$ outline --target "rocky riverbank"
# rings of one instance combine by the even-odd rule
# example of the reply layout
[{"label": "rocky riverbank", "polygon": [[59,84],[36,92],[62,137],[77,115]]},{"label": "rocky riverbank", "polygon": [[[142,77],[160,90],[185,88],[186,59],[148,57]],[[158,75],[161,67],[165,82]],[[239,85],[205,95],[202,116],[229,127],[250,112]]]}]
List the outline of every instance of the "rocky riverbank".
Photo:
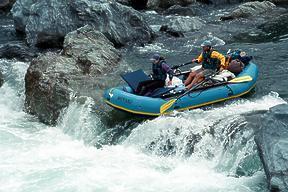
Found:
[{"label": "rocky riverbank", "polygon": [[288,143],[288,104],[283,104],[271,108],[268,112],[260,116],[257,123],[254,128],[256,133],[255,140],[257,145],[260,158],[263,164],[264,168],[267,178],[270,190],[273,191],[287,191],[288,187],[288,163],[287,165],[288,157],[288,153],[287,149]]}]

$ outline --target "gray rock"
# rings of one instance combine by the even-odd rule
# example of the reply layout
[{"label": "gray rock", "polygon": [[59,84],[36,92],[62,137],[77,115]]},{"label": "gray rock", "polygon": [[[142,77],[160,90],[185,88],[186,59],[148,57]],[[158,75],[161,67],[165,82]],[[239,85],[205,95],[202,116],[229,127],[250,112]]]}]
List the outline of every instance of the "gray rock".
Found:
[{"label": "gray rock", "polygon": [[259,154],[264,167],[265,172],[267,177],[268,184],[271,191],[288,191],[288,128],[288,104],[282,104],[277,106],[270,108],[266,114],[262,115],[258,122],[258,126],[255,131],[256,132],[255,141],[257,145]]},{"label": "gray rock", "polygon": [[68,80],[64,73],[68,70],[73,70],[77,71],[76,67],[76,62],[70,58],[60,57],[56,54],[48,53],[47,55],[41,56],[36,59],[32,61],[29,67],[25,76],[25,95],[26,93],[25,105],[26,111],[38,117],[40,121],[49,124],[55,124],[60,113],[63,108],[67,107],[69,103],[71,90],[68,89]]},{"label": "gray rock", "polygon": [[131,8],[122,5],[118,3],[98,3],[84,4],[83,1],[76,1],[72,6],[78,14],[80,20],[86,23],[88,22],[101,32],[112,42],[117,46],[121,46],[126,44],[131,41],[141,43],[150,41],[153,37],[152,31],[148,25],[143,19],[139,12]]},{"label": "gray rock", "polygon": [[220,17],[221,20],[226,20],[238,18],[245,18],[253,16],[256,16],[271,11],[276,7],[275,4],[272,3],[268,1],[258,2],[260,1],[255,1],[253,2],[248,2],[240,5],[233,11],[230,14]]},{"label": "gray rock", "polygon": [[205,21],[201,19],[198,17],[183,17],[179,16],[181,17],[173,17],[173,19],[171,19],[169,24],[167,25],[171,28],[177,31],[186,32],[198,30],[202,28],[205,24]]},{"label": "gray rock", "polygon": [[[198,17],[188,17],[179,16],[175,17],[172,17],[167,25],[162,26],[160,30],[161,31],[165,31],[173,36],[174,36],[178,37],[179,35],[177,34],[182,34],[182,35],[179,36],[183,36],[183,35],[183,33],[197,30],[201,29],[205,24],[205,21],[201,19]],[[177,35],[172,35],[175,34]]]},{"label": "gray rock", "polygon": [[[231,27],[227,29],[235,29],[239,30],[237,31],[232,31],[229,33],[233,34],[235,40],[243,42],[267,42],[272,40],[273,41],[278,38],[282,36],[287,34],[288,26],[288,16],[287,11],[277,8],[278,9],[271,11],[273,12],[265,13],[265,15],[264,15],[256,17],[250,20],[245,19],[243,20],[235,20],[227,22]],[[248,26],[250,25],[252,27],[240,27],[237,29],[237,25],[238,23],[238,26],[244,25]],[[238,22],[242,22],[242,24],[240,23]]]},{"label": "gray rock", "polygon": [[66,34],[86,24],[92,25],[106,36],[110,41],[119,46],[127,44],[129,41],[144,42],[150,41],[153,36],[152,31],[142,18],[140,13],[133,9],[115,2],[105,1],[91,1],[83,0],[73,1],[65,0],[61,1],[53,0],[42,1],[30,0],[18,0],[13,6],[12,11],[16,30],[23,32],[27,35],[27,40],[30,45],[49,47],[62,46],[63,41]]},{"label": "gray rock", "polygon": [[164,8],[168,8],[174,5],[188,6],[187,5],[197,2],[195,1],[197,0],[148,0],[147,5],[148,8],[153,9]]},{"label": "gray rock", "polygon": [[64,37],[67,33],[72,31],[78,28],[79,24],[77,21],[77,18],[75,14],[72,10],[67,0],[61,1],[56,1],[50,0],[46,1],[22,0],[18,0],[15,4],[12,9],[13,17],[15,21],[15,28],[20,31],[24,32],[27,36],[28,44],[46,47],[59,47],[63,42]]},{"label": "gray rock", "polygon": [[179,5],[175,5],[171,7],[165,11],[164,10],[164,14],[169,15],[173,15],[188,16],[196,16],[196,12],[192,9],[189,7],[183,7]]},{"label": "gray rock", "polygon": [[49,52],[34,59],[28,69],[25,78],[26,97],[25,102],[26,111],[37,116],[41,122],[49,124],[55,124],[61,111],[68,106],[70,101],[75,97],[72,96],[76,94],[79,96],[89,96],[93,97],[97,83],[97,77],[103,75],[103,72],[111,71],[118,62],[120,58],[119,52],[113,47],[111,42],[102,34],[92,28],[86,26],[76,31],[69,33],[65,39],[64,48],[61,55],[59,54]]},{"label": "gray rock", "polygon": [[248,2],[251,0],[197,0],[197,2],[200,2],[204,4],[208,4],[219,5],[227,4],[225,5],[230,4],[236,4]]},{"label": "gray rock", "polygon": [[262,30],[265,34],[267,38],[267,36],[271,38],[287,34],[288,28],[288,13],[281,15],[277,17],[273,17],[271,20],[265,21],[266,22],[260,25],[256,27]]},{"label": "gray rock", "polygon": [[92,28],[87,26],[80,28],[76,31],[69,33],[65,38],[63,52],[64,55],[70,56],[76,60],[78,65],[82,70],[84,74],[96,75],[97,74],[102,74],[114,68],[117,64],[120,58],[120,54],[114,47],[112,43],[100,32]]},{"label": "gray rock", "polygon": [[18,32],[25,33],[26,26],[28,22],[28,20],[30,16],[31,11],[30,10],[32,6],[38,0],[19,0],[15,2],[11,11],[13,16],[15,30],[16,29]]}]

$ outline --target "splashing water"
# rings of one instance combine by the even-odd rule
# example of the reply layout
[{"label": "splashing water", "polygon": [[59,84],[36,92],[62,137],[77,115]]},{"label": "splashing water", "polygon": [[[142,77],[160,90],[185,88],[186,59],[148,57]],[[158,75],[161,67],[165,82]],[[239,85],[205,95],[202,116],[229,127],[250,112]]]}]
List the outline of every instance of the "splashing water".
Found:
[{"label": "splashing water", "polygon": [[[28,67],[27,63],[12,62],[7,64],[3,71],[5,78],[5,84],[0,89],[0,180],[1,184],[0,191],[35,191],[86,191],[115,191],[119,192],[140,191],[165,191],[169,192],[184,191],[237,191],[241,192],[254,191],[262,191],[266,188],[264,173],[259,165],[251,172],[247,172],[247,162],[253,162],[254,149],[251,137],[251,131],[247,128],[239,132],[239,128],[245,128],[247,124],[243,114],[259,110],[265,110],[284,101],[274,93],[252,101],[242,99],[229,103],[225,106],[203,110],[199,109],[182,113],[177,113],[173,116],[161,117],[152,120],[148,120],[137,126],[127,138],[120,144],[112,146],[104,146],[99,149],[93,146],[101,130],[105,129],[99,118],[93,111],[92,100],[88,98],[83,98],[72,103],[63,113],[58,126],[52,127],[41,124],[33,117],[23,112],[24,95],[23,82],[25,72]],[[171,148],[165,149],[167,139],[170,139]],[[246,146],[240,143],[243,138],[247,139]],[[241,167],[243,175],[238,174]]]}]

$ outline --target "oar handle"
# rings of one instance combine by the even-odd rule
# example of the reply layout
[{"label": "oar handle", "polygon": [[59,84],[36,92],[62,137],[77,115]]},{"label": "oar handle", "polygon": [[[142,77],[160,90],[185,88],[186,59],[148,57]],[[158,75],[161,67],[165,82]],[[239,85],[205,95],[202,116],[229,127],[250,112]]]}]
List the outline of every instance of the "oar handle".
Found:
[{"label": "oar handle", "polygon": [[181,95],[176,98],[176,100],[177,100],[183,97],[193,91],[197,88],[204,84],[207,80],[208,79],[204,80],[201,82],[197,84],[185,92]]},{"label": "oar handle", "polygon": [[201,82],[194,86],[190,89],[185,92],[181,95],[177,97],[174,99],[172,99],[162,105],[161,105],[160,109],[160,113],[162,114],[166,112],[175,102],[184,96],[188,94],[194,90],[205,82],[206,82],[205,80]]}]

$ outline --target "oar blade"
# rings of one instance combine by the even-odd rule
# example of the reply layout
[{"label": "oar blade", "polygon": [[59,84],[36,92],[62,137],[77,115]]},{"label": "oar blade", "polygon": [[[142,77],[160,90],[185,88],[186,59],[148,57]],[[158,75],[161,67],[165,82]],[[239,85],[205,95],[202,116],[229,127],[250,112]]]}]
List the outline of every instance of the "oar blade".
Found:
[{"label": "oar blade", "polygon": [[239,83],[252,81],[253,79],[251,76],[247,75],[246,76],[238,77],[233,79],[227,82],[232,83]]},{"label": "oar blade", "polygon": [[168,110],[176,101],[178,99],[172,99],[162,105],[160,108],[160,113],[162,114]]}]

